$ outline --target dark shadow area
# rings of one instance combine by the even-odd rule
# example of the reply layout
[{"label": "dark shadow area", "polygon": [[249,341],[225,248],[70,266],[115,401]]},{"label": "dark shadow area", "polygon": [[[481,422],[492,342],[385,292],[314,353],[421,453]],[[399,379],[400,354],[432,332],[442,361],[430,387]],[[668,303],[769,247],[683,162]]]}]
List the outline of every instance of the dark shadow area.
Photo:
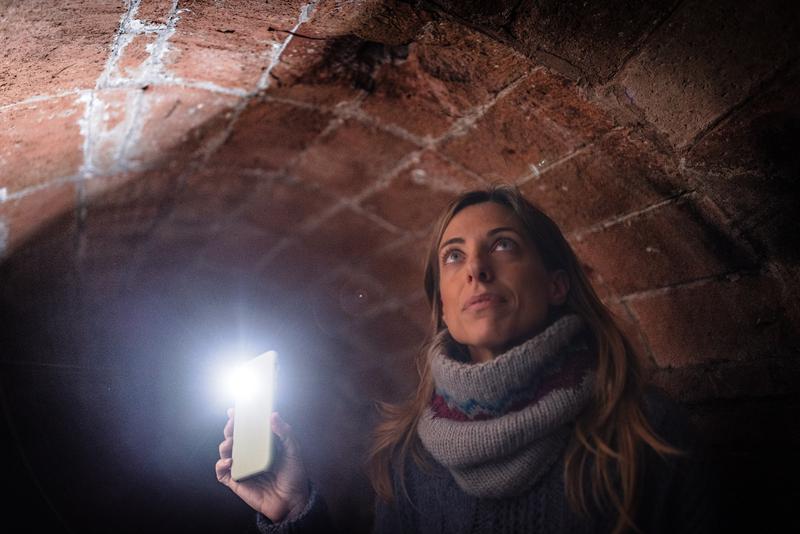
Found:
[{"label": "dark shadow area", "polygon": [[194,269],[190,251],[175,249],[169,269],[139,265],[148,278],[122,277],[128,284],[116,288],[93,280],[94,273],[78,263],[68,218],[49,225],[0,267],[0,392],[2,396],[2,451],[11,468],[3,478],[7,509],[15,511],[27,531],[90,532],[254,532],[256,514],[215,478],[214,467],[231,398],[221,388],[221,375],[237,361],[271,348],[281,353],[277,408],[296,428],[312,478],[329,496],[333,515],[354,525],[355,531],[366,531],[371,521],[372,495],[365,477],[359,469],[374,411],[372,401],[357,388],[353,350],[321,329],[330,312],[300,288],[265,285],[262,280],[233,271]]}]

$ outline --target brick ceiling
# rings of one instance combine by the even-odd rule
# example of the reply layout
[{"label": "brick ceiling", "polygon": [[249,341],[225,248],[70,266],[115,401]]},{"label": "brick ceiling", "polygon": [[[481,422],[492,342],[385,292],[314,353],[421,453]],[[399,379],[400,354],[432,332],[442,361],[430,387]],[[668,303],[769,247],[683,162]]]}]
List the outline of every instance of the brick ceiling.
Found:
[{"label": "brick ceiling", "polygon": [[[800,24],[792,2],[741,3],[732,11],[726,2],[564,2],[236,1],[130,1],[0,1],[0,244],[4,298],[20,317],[38,317],[46,326],[29,327],[31,340],[43,329],[74,347],[95,347],[77,360],[110,349],[120,331],[128,331],[125,344],[140,346],[132,320],[146,337],[171,316],[189,317],[180,326],[188,331],[211,319],[217,329],[243,293],[264,318],[332,350],[315,349],[307,364],[330,368],[341,384],[338,395],[368,411],[367,399],[399,397],[414,381],[410,355],[427,330],[428,313],[422,289],[422,257],[434,217],[456,192],[497,181],[514,182],[560,224],[604,300],[626,325],[659,381],[687,402],[737,394],[737,387],[774,392],[775,383],[757,378],[774,371],[775,356],[764,352],[795,338],[798,315],[797,250],[793,245],[797,192],[800,83]],[[70,360],[50,347],[37,353],[48,362]],[[712,378],[734,386],[720,390]]]}]

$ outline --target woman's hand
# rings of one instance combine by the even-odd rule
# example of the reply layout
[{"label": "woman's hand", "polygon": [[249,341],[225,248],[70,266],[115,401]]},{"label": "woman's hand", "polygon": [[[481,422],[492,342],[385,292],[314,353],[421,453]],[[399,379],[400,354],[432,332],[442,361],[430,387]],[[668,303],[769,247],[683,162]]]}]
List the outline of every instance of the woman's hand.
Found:
[{"label": "woman's hand", "polygon": [[228,420],[223,431],[225,440],[219,445],[220,459],[215,465],[217,480],[229,488],[247,504],[276,523],[297,517],[306,507],[309,497],[308,479],[299,452],[299,448],[289,425],[282,420],[277,412],[271,413],[271,429],[278,437],[276,458],[269,471],[261,475],[239,482],[232,479],[231,474],[233,439],[234,411],[231,407],[228,411]]}]

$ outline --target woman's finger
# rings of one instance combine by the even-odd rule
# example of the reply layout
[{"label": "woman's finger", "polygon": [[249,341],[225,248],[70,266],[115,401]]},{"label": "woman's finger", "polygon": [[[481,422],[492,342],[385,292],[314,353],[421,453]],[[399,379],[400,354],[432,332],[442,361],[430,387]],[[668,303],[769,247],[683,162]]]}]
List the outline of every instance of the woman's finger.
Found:
[{"label": "woman's finger", "polygon": [[229,485],[231,479],[230,476],[230,472],[232,461],[229,457],[226,459],[221,459],[216,462],[215,467],[216,476],[218,481],[226,485]]},{"label": "woman's finger", "polygon": [[219,448],[220,459],[227,459],[232,457],[233,442],[232,438],[227,438],[222,442],[220,443]]},{"label": "woman's finger", "polygon": [[232,438],[233,436],[233,424],[234,426],[233,418],[229,418],[224,427],[223,432],[225,438]]},{"label": "woman's finger", "polygon": [[290,425],[283,421],[278,412],[273,412],[271,418],[271,424],[272,430],[278,437],[283,448],[287,458],[299,458],[299,447],[295,439]]}]

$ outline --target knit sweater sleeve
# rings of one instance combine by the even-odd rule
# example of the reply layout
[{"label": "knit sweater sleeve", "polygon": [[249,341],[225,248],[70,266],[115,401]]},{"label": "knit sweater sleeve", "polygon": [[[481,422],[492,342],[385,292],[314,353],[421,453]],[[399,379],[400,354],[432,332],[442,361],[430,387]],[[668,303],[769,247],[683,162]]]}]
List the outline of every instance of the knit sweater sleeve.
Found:
[{"label": "knit sweater sleeve", "polygon": [[311,534],[319,532],[337,533],[332,522],[325,502],[314,484],[310,483],[311,490],[309,500],[303,511],[295,519],[274,523],[261,513],[256,513],[256,524],[260,534]]}]

